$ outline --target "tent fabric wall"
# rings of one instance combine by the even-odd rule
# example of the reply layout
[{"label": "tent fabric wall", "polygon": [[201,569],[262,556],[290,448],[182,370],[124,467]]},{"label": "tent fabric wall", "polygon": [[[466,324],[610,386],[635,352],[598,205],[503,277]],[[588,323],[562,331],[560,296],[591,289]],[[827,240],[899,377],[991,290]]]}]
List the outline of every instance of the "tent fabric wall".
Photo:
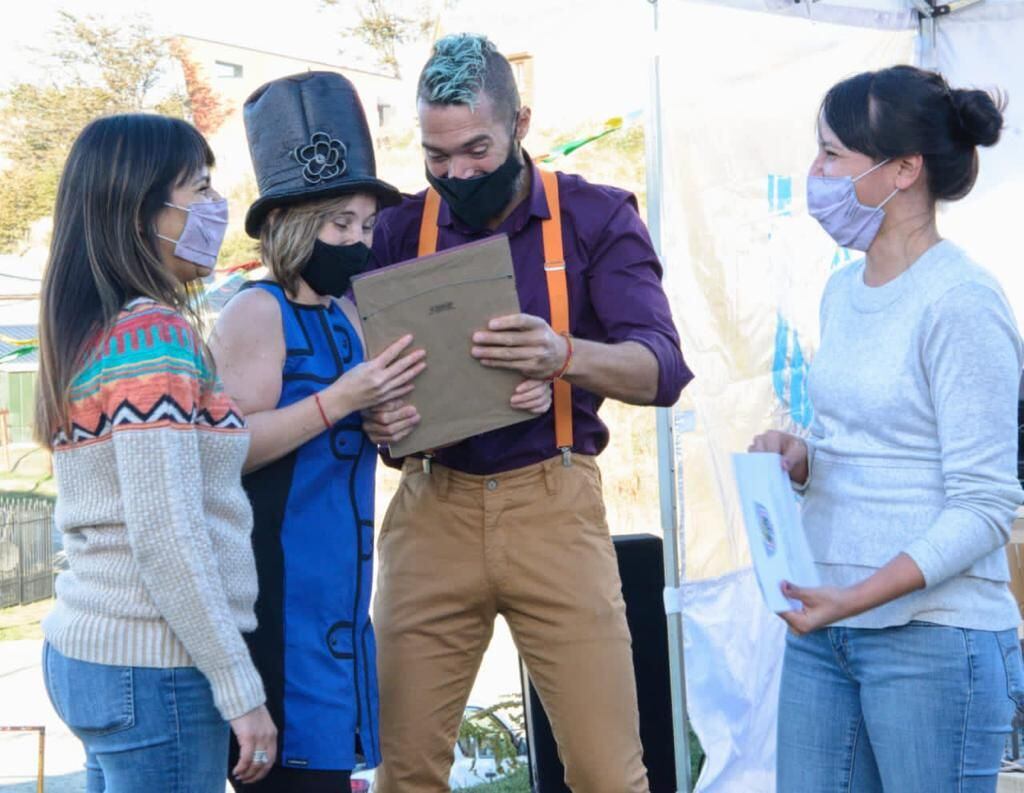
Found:
[{"label": "tent fabric wall", "polygon": [[683,338],[684,352],[698,377],[684,393],[681,410],[695,409],[697,428],[681,437],[686,543],[685,578],[693,582],[728,573],[750,564],[745,539],[735,508],[729,453],[746,448],[753,435],[771,423],[796,428],[808,422],[802,377],[817,341],[818,299],[831,270],[851,257],[837,248],[805,211],[804,176],[816,152],[815,120],[823,92],[835,81],[855,72],[913,58],[913,31],[884,32],[820,24],[677,0],[661,0],[660,33],[662,141],[663,146],[661,247],[666,263],[666,285]]},{"label": "tent fabric wall", "polygon": [[776,728],[774,703],[777,698],[781,671],[785,624],[764,608],[756,578],[749,567],[717,578],[687,585],[683,590],[684,635],[691,720],[707,751],[698,790],[768,793],[774,789],[774,761]]},{"label": "tent fabric wall", "polygon": [[666,283],[683,338],[684,351],[698,377],[685,393],[679,416],[691,408],[696,418],[695,430],[677,436],[685,533],[683,604],[687,710],[708,758],[696,789],[713,792],[774,790],[775,707],[784,633],[781,623],[765,609],[750,571],[746,541],[736,508],[729,454],[745,448],[755,433],[770,425],[800,429],[809,419],[804,383],[817,338],[817,303],[832,267],[848,259],[804,212],[803,177],[816,151],[815,118],[822,94],[832,82],[854,72],[912,58],[913,32],[847,28],[694,3],[660,0],[660,37],[663,168],[662,251],[666,261]]},{"label": "tent fabric wall", "polygon": [[678,499],[685,529],[681,607],[684,615],[687,706],[691,722],[709,756],[696,789],[713,793],[774,790],[775,705],[784,633],[781,622],[764,608],[750,569],[745,537],[737,510],[729,454],[745,449],[753,435],[769,426],[802,432],[814,411],[806,395],[806,375],[818,343],[818,303],[828,275],[861,255],[837,248],[805,211],[805,173],[816,151],[815,120],[822,95],[835,82],[858,71],[915,61],[941,68],[954,85],[1005,88],[1011,96],[1003,142],[981,154],[981,178],[972,196],[941,211],[941,228],[996,274],[1020,317],[1024,316],[1024,263],[1013,217],[1024,189],[1024,53],[1014,43],[1024,41],[1024,1],[991,0],[938,21],[934,50],[918,40],[917,18],[906,0],[864,0],[795,4],[773,0],[659,0],[660,138],[662,150],[661,249],[666,262],[666,281],[689,362],[698,376],[677,408],[676,464],[682,482]]}]

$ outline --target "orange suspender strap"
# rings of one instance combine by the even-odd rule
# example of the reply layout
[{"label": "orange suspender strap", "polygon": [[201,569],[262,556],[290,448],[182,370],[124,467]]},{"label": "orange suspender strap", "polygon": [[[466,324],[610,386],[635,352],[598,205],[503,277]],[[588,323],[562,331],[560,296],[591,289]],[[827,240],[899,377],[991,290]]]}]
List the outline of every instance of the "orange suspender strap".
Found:
[{"label": "orange suspender strap", "polygon": [[[418,258],[436,253],[439,233],[438,220],[441,198],[437,191],[432,188],[428,188],[426,194],[418,241]],[[423,472],[429,474],[431,470],[431,460],[433,456],[433,450],[426,450],[423,459]]]},{"label": "orange suspender strap", "polygon": [[[542,222],[544,264],[550,307],[552,329],[559,334],[570,334],[568,293],[557,177],[556,172],[540,170],[550,217]],[[562,378],[553,383],[553,401],[555,421],[556,444],[563,454],[564,461],[568,464],[573,441],[572,400],[571,385]]]},{"label": "orange suspender strap", "polygon": [[438,235],[438,218],[441,198],[439,194],[432,188],[428,188],[425,198],[425,202],[420,229],[418,247],[418,256],[421,257],[433,254],[437,251]]},{"label": "orange suspender strap", "polygon": [[[544,264],[550,306],[552,330],[560,334],[570,333],[568,293],[564,257],[559,195],[556,173],[549,171],[540,171],[549,210],[550,218],[542,221]],[[562,452],[564,462],[569,463],[573,442],[572,397],[570,383],[558,378],[553,384],[553,400],[555,423],[556,445]],[[441,198],[435,190],[428,188],[419,232],[418,257],[436,253],[438,238],[438,228],[437,224]]]}]

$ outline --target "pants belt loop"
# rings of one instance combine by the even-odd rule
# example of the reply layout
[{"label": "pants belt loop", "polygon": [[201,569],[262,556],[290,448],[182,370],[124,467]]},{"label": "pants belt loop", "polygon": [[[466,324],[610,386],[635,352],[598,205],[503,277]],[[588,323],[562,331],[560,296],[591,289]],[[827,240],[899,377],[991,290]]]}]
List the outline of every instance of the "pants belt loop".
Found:
[{"label": "pants belt loop", "polygon": [[437,496],[440,501],[447,501],[450,484],[450,470],[446,467],[433,464],[429,476],[431,477]]},{"label": "pants belt loop", "polygon": [[553,460],[549,460],[541,463],[545,485],[549,496],[554,496],[558,494],[557,468],[561,466],[560,458]]}]

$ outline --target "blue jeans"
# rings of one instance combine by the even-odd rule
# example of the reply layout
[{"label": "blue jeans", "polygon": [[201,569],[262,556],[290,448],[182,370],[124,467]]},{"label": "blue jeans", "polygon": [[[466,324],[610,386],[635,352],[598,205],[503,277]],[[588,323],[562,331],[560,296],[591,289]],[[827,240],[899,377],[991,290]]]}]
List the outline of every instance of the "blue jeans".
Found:
[{"label": "blue jeans", "polygon": [[86,747],[87,793],[224,793],[227,774],[229,727],[215,708],[208,680],[195,668],[148,668],[111,666],[66,658],[46,642],[43,653],[43,668],[48,694],[58,715]]},{"label": "blue jeans", "polygon": [[778,719],[777,793],[994,793],[1005,741],[1017,706],[1024,706],[1024,670],[1016,631],[988,632],[917,622],[885,630],[828,628],[803,636],[788,635],[781,683]]}]

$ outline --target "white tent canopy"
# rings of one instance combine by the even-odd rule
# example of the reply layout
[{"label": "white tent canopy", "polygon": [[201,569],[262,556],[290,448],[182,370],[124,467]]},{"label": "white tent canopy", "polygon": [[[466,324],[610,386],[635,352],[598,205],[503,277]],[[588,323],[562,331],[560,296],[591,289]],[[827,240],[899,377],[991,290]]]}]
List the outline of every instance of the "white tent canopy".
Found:
[{"label": "white tent canopy", "polygon": [[[1024,318],[1024,258],[1016,230],[1024,182],[1024,0],[985,0],[934,7],[908,0],[821,0],[811,3],[782,0],[656,0],[656,65],[649,140],[649,220],[666,265],[666,280],[687,357],[697,375],[680,405],[659,417],[663,512],[667,539],[677,532],[682,542],[677,555],[668,541],[668,581],[677,575],[682,585],[667,592],[667,607],[682,611],[682,642],[674,625],[674,647],[684,644],[687,712],[708,756],[697,789],[717,793],[774,792],[775,706],[784,634],[783,623],[764,609],[750,567],[742,525],[736,509],[729,454],[745,449],[753,435],[769,426],[802,432],[813,413],[806,394],[806,371],[817,347],[819,295],[831,271],[860,255],[837,248],[805,212],[804,179],[816,149],[814,124],[822,96],[834,82],[860,71],[909,62],[940,70],[955,87],[1000,88],[1011,98],[1002,142],[981,152],[981,177],[966,200],[941,209],[940,229],[998,277],[1019,318]],[[678,766],[685,758],[680,721],[676,729]],[[685,679],[679,658],[674,658],[677,680]],[[681,713],[683,686],[674,693]]]}]

